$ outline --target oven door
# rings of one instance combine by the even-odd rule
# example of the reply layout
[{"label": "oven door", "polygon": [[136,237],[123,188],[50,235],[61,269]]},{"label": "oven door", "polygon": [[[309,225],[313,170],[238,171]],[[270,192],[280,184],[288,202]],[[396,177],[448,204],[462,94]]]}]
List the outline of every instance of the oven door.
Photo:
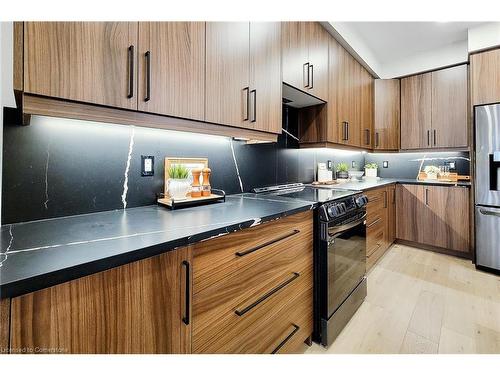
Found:
[{"label": "oven door", "polygon": [[363,278],[366,272],[366,213],[360,218],[358,218],[347,224],[339,225],[328,224],[328,256],[327,284],[328,292],[328,316],[329,318],[346,299],[352,291],[356,288]]}]

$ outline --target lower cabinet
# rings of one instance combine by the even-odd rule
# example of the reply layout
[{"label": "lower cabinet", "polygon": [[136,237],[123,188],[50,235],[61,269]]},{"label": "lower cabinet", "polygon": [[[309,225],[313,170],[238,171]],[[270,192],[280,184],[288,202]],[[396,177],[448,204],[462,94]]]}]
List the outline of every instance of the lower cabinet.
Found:
[{"label": "lower cabinet", "polygon": [[184,248],[108,270],[11,299],[11,322],[10,345],[13,353],[33,352],[52,353],[191,353],[190,295],[189,290],[190,255],[190,248]]},{"label": "lower cabinet", "polygon": [[442,186],[410,185],[398,185],[396,197],[397,216],[397,238],[438,248],[448,251],[470,254],[469,211],[469,189],[464,187]]},{"label": "lower cabinet", "polygon": [[212,240],[193,245],[193,316],[192,347],[193,353],[291,353],[303,351],[305,341],[311,336],[313,329],[313,231],[312,212],[305,212],[255,227],[240,231]]},{"label": "lower cabinet", "polygon": [[394,241],[394,229],[395,217],[394,219],[395,205],[394,194],[395,184],[365,191],[368,198],[367,213],[367,227],[366,231],[367,241],[367,271],[371,269],[376,262],[383,256],[386,251]]}]

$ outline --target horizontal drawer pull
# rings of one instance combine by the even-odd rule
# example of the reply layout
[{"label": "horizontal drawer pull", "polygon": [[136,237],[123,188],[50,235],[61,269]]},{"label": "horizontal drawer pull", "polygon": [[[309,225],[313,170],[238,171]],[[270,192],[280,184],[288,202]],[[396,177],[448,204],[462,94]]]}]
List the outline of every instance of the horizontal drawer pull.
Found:
[{"label": "horizontal drawer pull", "polygon": [[271,354],[275,354],[292,338],[300,329],[299,325],[293,324],[292,325],[294,328],[292,332],[271,352]]},{"label": "horizontal drawer pull", "polygon": [[292,277],[288,279],[274,288],[246,307],[241,310],[235,310],[235,314],[239,316],[241,316],[245,314],[270,297],[292,282],[293,281],[300,276],[300,274],[296,272],[294,272]]},{"label": "horizontal drawer pull", "polygon": [[244,251],[238,252],[235,253],[236,256],[241,257],[249,254],[268,246],[274,243],[278,242],[295,235],[301,232],[299,231],[301,230],[293,230],[292,232],[277,238],[269,241],[265,243],[252,248]]},{"label": "horizontal drawer pull", "polygon": [[369,228],[373,226],[379,222],[382,218],[380,217],[373,222],[368,225],[367,224],[367,228]]}]

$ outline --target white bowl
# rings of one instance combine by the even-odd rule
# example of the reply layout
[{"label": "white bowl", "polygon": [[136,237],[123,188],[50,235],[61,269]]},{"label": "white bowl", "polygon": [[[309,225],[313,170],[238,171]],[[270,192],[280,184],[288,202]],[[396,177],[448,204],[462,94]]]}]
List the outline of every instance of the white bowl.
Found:
[{"label": "white bowl", "polygon": [[355,179],[357,180],[361,178],[364,174],[366,172],[362,171],[349,171],[349,176],[351,179]]}]

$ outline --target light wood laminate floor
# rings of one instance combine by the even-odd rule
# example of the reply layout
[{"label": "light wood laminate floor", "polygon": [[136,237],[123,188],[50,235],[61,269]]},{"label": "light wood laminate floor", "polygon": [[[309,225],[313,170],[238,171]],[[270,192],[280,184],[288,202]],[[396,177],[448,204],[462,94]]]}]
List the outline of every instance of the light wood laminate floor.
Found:
[{"label": "light wood laminate floor", "polygon": [[374,267],[368,275],[368,295],[364,302],[334,343],[327,349],[315,344],[306,351],[307,354],[324,353],[500,353],[500,277],[476,270],[470,261],[397,244],[395,244]]}]

